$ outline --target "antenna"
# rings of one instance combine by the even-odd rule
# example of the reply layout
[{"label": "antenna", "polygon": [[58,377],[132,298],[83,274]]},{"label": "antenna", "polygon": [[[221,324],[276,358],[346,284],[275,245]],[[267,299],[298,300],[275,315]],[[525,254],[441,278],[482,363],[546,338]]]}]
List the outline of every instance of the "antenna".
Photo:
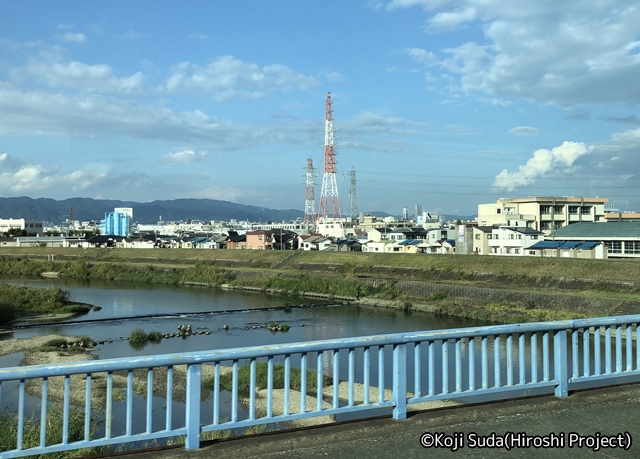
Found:
[{"label": "antenna", "polygon": [[341,222],[342,218],[336,178],[336,167],[334,144],[334,134],[332,112],[332,107],[331,94],[329,91],[326,98],[326,105],[324,157],[324,170],[318,214],[318,218],[327,221],[328,216],[337,222]]}]

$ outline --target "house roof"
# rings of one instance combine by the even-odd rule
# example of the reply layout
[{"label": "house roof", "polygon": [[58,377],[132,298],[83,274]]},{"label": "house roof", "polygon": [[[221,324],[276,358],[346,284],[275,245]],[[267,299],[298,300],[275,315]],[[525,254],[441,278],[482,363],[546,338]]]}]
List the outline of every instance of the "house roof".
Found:
[{"label": "house roof", "polygon": [[561,238],[608,238],[621,237],[640,238],[640,222],[580,222],[559,228],[553,233],[554,237]]},{"label": "house roof", "polygon": [[336,246],[337,245],[347,245],[362,244],[359,241],[351,239],[339,239],[335,241]]},{"label": "house roof", "polygon": [[307,243],[311,243],[315,244],[320,243],[327,241],[329,241],[329,239],[322,236],[311,236],[309,237],[303,238],[303,242]]},{"label": "house roof", "polygon": [[494,228],[495,230],[495,227],[491,226],[475,226],[474,228],[484,233],[491,233]]},{"label": "house roof", "polygon": [[540,231],[527,227],[520,227],[502,226],[504,227],[499,227],[502,228],[507,229],[520,233],[527,235],[540,235],[545,234]]},{"label": "house roof", "polygon": [[400,242],[397,243],[400,245],[407,245],[405,246],[412,245],[416,245],[416,246],[421,244],[425,245],[429,245],[428,244],[425,240],[417,239],[407,239],[409,240],[404,240]]},{"label": "house roof", "polygon": [[590,250],[599,245],[599,242],[587,241],[539,241],[527,248],[527,250],[532,249],[534,250],[539,249],[579,249]]},{"label": "house roof", "polygon": [[227,240],[231,242],[239,242],[246,241],[246,236],[245,234],[241,235],[234,231],[230,231],[229,234],[225,240]]}]

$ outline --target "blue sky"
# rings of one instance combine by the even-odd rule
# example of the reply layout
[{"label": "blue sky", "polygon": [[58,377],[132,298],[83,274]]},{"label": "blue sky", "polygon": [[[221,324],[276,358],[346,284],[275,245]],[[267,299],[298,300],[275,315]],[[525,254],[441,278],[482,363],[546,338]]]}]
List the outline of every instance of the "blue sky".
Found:
[{"label": "blue sky", "polygon": [[3,2],[0,11],[0,195],[63,198],[79,197],[147,201],[190,197],[219,199],[280,209],[304,209],[306,158],[311,157],[320,172],[315,183],[317,200],[322,178],[325,93],[332,92],[339,184],[343,210],[348,208],[349,171],[355,167],[359,210],[398,213],[419,203],[426,210],[465,215],[476,213],[477,205],[505,197],[540,195],[608,197],[618,209],[640,211],[640,113],[640,5],[632,1],[397,0],[300,2],[116,1],[105,2]]}]

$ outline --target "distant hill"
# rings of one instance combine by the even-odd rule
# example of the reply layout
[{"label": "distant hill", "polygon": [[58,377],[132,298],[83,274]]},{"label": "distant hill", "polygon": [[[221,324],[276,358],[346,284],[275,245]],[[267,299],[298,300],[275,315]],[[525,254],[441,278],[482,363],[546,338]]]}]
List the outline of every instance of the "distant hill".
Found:
[{"label": "distant hill", "polygon": [[232,219],[255,221],[271,221],[294,220],[305,215],[302,211],[293,209],[283,210],[268,209],[263,207],[243,205],[230,202],[210,199],[182,199],[159,201],[144,203],[130,201],[108,200],[100,200],[88,198],[73,198],[59,201],[47,198],[12,197],[8,198],[0,198],[0,218],[21,218],[41,220],[59,224],[68,218],[71,208],[73,208],[74,219],[83,221],[104,219],[105,212],[111,211],[116,207],[131,207],[134,211],[134,221],[145,224],[156,223],[162,215],[162,220],[169,221],[175,221],[191,219],[206,220],[219,220],[228,221]]}]

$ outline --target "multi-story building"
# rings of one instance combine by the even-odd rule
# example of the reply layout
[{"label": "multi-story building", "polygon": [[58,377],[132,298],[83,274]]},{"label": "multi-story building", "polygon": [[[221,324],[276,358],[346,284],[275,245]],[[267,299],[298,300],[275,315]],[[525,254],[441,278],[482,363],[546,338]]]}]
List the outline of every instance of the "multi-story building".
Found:
[{"label": "multi-story building", "polygon": [[22,231],[23,230],[28,234],[34,234],[38,236],[43,236],[43,222],[36,220],[27,220],[23,218],[14,219],[10,218],[8,219],[0,219],[0,235],[3,233],[8,233],[10,229],[18,230]]},{"label": "multi-story building", "polygon": [[523,198],[501,198],[494,204],[478,204],[478,225],[483,226],[506,226],[509,220],[525,220],[528,227],[548,234],[555,229],[579,222],[593,222],[604,221],[605,215],[604,204],[608,202],[608,198],[560,197],[544,197],[534,196]]},{"label": "multi-story building", "polygon": [[626,222],[620,222],[583,223],[561,228],[553,232],[551,236],[551,240],[598,242],[602,243],[608,250],[607,258],[640,258],[640,223],[628,221]]},{"label": "multi-story building", "polygon": [[131,233],[131,217],[126,213],[121,213],[117,211],[106,212],[104,222],[103,231],[105,235],[112,235],[129,237]]},{"label": "multi-story building", "polygon": [[514,220],[509,222],[509,226],[502,226],[493,229],[488,242],[490,250],[489,255],[501,255],[524,256],[526,248],[543,239],[544,236],[542,232],[526,226],[526,222],[522,220]]},{"label": "multi-story building", "polygon": [[273,249],[274,245],[273,231],[260,230],[258,231],[248,231],[245,233],[246,237],[246,243],[247,249],[252,250],[269,250]]}]

